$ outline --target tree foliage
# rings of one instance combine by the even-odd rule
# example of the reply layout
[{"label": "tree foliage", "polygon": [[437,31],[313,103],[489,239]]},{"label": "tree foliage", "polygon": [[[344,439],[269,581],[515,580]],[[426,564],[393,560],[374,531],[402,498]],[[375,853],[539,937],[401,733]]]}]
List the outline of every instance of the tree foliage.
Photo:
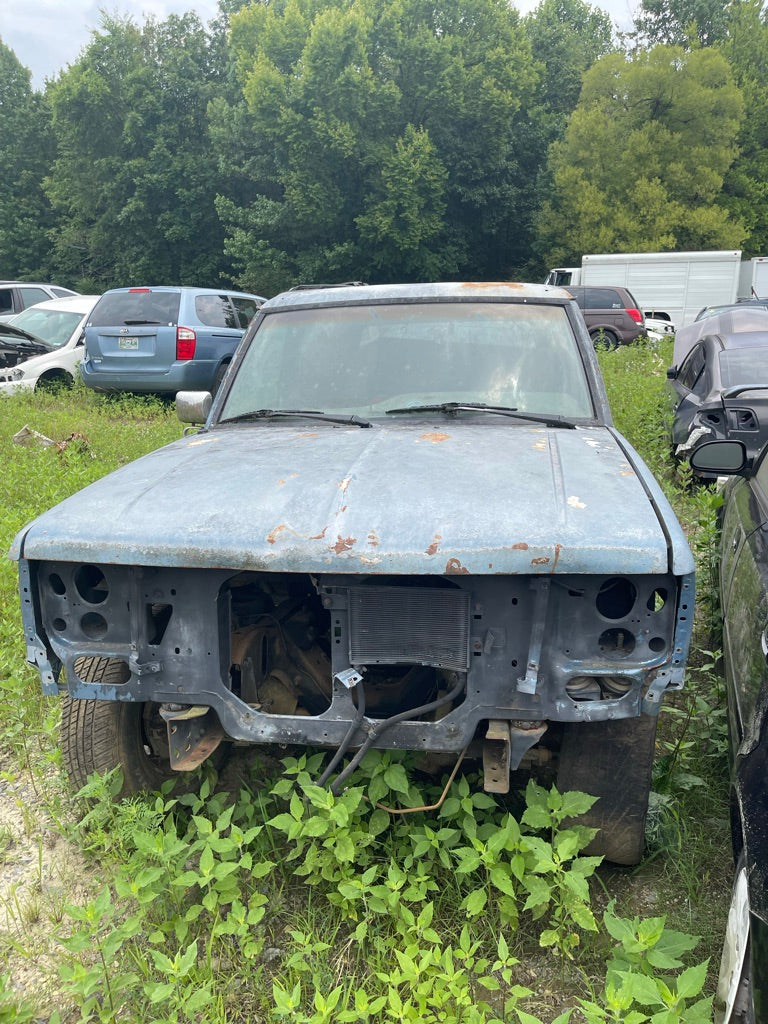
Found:
[{"label": "tree foliage", "polygon": [[563,141],[555,144],[550,152],[555,196],[543,206],[539,224],[542,242],[553,262],[567,262],[586,252],[637,251],[738,247],[745,234],[744,225],[718,203],[724,178],[736,155],[736,140],[743,113],[743,101],[724,57],[712,48],[685,53],[681,48],[660,46],[631,58],[615,53],[603,58],[586,74],[582,94]]},{"label": "tree foliage", "polygon": [[53,214],[42,188],[42,182],[50,167],[55,152],[49,112],[45,99],[32,91],[29,71],[22,66],[12,51],[0,41],[0,196],[0,276],[7,279],[45,277],[49,272],[47,233],[54,224]]},{"label": "tree foliage", "polygon": [[726,40],[731,3],[720,0],[643,0],[635,17],[635,38],[645,46],[662,45],[677,45],[689,48],[697,46],[712,46]]},{"label": "tree foliage", "polygon": [[233,126],[250,122],[252,148],[246,171],[253,195],[247,205],[221,199],[218,207],[229,228],[227,247],[238,267],[241,282],[250,286],[349,277],[377,280],[432,278],[467,274],[494,277],[505,273],[520,255],[519,211],[533,201],[532,183],[522,172],[517,150],[538,78],[527,38],[514,11],[502,0],[280,0],[246,7],[232,21],[232,47],[248,111],[230,111],[222,120]]},{"label": "tree foliage", "polygon": [[212,63],[208,37],[196,16],[189,14],[159,22],[149,19],[141,29],[132,20],[104,16],[102,26],[82,55],[49,89],[59,152],[46,187],[59,218],[54,238],[56,263],[87,288],[158,281],[216,285],[221,275],[223,232],[215,210],[216,162],[206,138],[208,101],[214,97],[222,68]]},{"label": "tree foliage", "polygon": [[738,139],[739,154],[726,176],[724,186],[724,204],[734,217],[745,223],[748,233],[744,248],[747,256],[768,255],[768,23],[762,0],[743,0],[735,6],[730,23],[729,39],[722,50],[728,58],[745,101],[745,115]]}]

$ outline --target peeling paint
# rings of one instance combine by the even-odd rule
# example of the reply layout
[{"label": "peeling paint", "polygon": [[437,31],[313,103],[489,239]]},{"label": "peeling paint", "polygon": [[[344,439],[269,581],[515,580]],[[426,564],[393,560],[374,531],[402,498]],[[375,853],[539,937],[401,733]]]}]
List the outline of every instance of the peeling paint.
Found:
[{"label": "peeling paint", "polygon": [[379,539],[375,531],[371,530],[368,535],[368,544],[373,547],[377,547],[379,544]]},{"label": "peeling paint", "polygon": [[531,565],[534,566],[547,564],[551,561],[549,557],[538,557],[531,560]]},{"label": "peeling paint", "polygon": [[324,539],[328,528],[327,525],[320,534],[314,535],[309,537],[308,539],[313,540],[320,540]]},{"label": "peeling paint", "polygon": [[267,540],[269,544],[275,544],[277,538],[280,533],[287,529],[287,527],[284,523],[274,528],[267,536]]},{"label": "peeling paint", "polygon": [[338,555],[343,552],[352,548],[356,542],[356,538],[352,537],[343,538],[338,534],[336,543],[333,547],[333,549]]},{"label": "peeling paint", "polygon": [[419,440],[424,440],[435,444],[443,442],[450,439],[450,435],[439,432],[429,432],[420,436]]},{"label": "peeling paint", "polygon": [[452,558],[448,560],[445,569],[445,574],[469,574],[469,570],[461,564],[458,558]]},{"label": "peeling paint", "polygon": [[352,478],[348,477],[343,479],[339,485],[339,490],[343,493],[341,494],[345,494],[349,486],[351,479]]},{"label": "peeling paint", "polygon": [[583,509],[586,508],[586,504],[580,500],[578,496],[573,495],[568,497],[567,502],[568,505],[573,508]]},{"label": "peeling paint", "polygon": [[555,556],[552,568],[553,574],[556,570],[557,566],[563,546],[562,544],[558,543],[555,546]]},{"label": "peeling paint", "polygon": [[522,550],[524,551],[529,549],[528,543],[524,542],[518,542],[511,546],[512,550]]}]

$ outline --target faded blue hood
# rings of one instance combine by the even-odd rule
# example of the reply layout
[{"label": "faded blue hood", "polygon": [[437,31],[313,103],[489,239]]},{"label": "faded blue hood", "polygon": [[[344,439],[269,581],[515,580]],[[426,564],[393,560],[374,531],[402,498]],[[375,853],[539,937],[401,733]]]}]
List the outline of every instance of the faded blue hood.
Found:
[{"label": "faded blue hood", "polygon": [[[692,571],[692,560],[678,522],[646,468],[629,448],[624,451],[609,428],[549,429],[526,424],[441,422],[431,425],[396,422],[365,429],[308,424],[253,424],[192,435],[158,450],[106,476],[39,517],[17,537],[10,554],[35,559],[325,573],[484,574],[507,573],[655,573]],[[672,541],[661,527],[655,506],[659,507]]]}]

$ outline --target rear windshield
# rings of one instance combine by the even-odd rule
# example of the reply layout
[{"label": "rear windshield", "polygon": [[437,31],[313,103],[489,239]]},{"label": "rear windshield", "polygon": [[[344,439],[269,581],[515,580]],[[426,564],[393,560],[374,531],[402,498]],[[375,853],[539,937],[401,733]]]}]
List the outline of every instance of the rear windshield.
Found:
[{"label": "rear windshield", "polygon": [[721,379],[724,387],[748,384],[768,386],[768,347],[764,348],[750,348],[726,350],[721,352],[719,356]]},{"label": "rear windshield", "polygon": [[155,291],[147,289],[137,289],[126,292],[107,293],[101,297],[94,308],[88,321],[88,325],[97,327],[143,325],[176,325],[178,321],[180,298],[180,291]]},{"label": "rear windshield", "polygon": [[221,413],[222,421],[262,409],[309,409],[377,417],[396,407],[445,402],[481,403],[576,417],[593,417],[593,407],[579,348],[564,306],[502,303],[411,303],[341,306],[271,313],[263,321],[245,353]]}]

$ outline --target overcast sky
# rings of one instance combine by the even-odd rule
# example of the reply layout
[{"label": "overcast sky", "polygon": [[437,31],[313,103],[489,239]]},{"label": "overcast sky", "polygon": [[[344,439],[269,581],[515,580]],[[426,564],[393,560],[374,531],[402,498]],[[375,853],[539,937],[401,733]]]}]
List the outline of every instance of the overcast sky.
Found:
[{"label": "overcast sky", "polygon": [[[89,40],[91,32],[100,26],[100,9],[133,17],[137,24],[142,24],[148,14],[161,20],[171,13],[179,13],[193,9],[205,24],[218,14],[217,0],[119,0],[118,4],[103,0],[0,0],[0,37],[14,52],[21,63],[31,70],[33,87],[42,88],[46,77],[52,77],[75,60]],[[631,26],[632,13],[639,3],[634,0],[591,0],[593,5],[602,7],[625,30]],[[517,0],[516,5],[523,14],[537,6],[538,0]]]}]

